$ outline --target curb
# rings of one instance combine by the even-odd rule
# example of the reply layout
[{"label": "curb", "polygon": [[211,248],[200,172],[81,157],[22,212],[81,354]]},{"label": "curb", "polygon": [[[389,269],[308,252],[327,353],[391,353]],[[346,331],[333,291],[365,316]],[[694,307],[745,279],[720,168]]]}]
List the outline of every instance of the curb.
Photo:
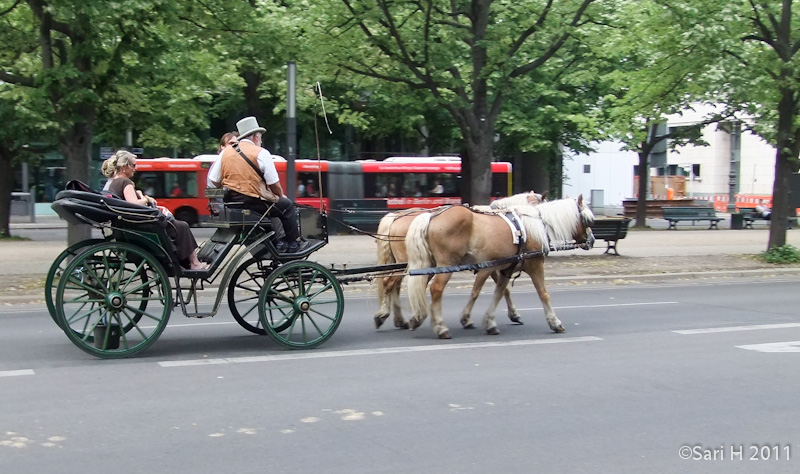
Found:
[{"label": "curb", "polygon": [[[553,276],[545,279],[548,284],[562,285],[591,284],[627,284],[665,282],[680,280],[736,278],[762,278],[783,276],[800,277],[800,267],[779,267],[780,268],[743,270],[696,271],[661,273],[637,273],[608,275],[566,276]],[[43,288],[39,288],[35,293],[0,296],[0,306],[8,306],[28,304],[44,304]],[[367,282],[353,282],[342,286],[344,293],[368,292],[372,295],[373,289],[372,283]],[[214,302],[219,288],[209,286],[197,292],[198,299]],[[450,280],[451,284],[470,285],[473,281],[472,277],[467,275],[461,275]],[[523,285],[533,285],[529,280],[525,279],[519,282]],[[489,288],[492,282],[487,282],[484,288]],[[222,303],[226,303],[224,296]]]}]

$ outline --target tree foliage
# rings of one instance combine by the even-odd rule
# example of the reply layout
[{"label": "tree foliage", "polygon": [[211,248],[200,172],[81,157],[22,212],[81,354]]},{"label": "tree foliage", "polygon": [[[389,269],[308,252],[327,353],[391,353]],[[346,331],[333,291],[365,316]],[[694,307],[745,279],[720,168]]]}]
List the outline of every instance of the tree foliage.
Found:
[{"label": "tree foliage", "polygon": [[432,0],[409,2],[329,0],[318,3],[323,31],[333,39],[323,51],[328,60],[352,74],[404,85],[408,90],[425,90],[438,106],[447,111],[460,131],[465,156],[462,162],[462,177],[472,185],[462,190],[462,198],[474,204],[488,201],[490,189],[490,172],[497,121],[511,91],[519,81],[527,80],[542,88],[549,89],[545,74],[538,74],[584,24],[593,0],[541,1],[478,0],[450,2]]}]

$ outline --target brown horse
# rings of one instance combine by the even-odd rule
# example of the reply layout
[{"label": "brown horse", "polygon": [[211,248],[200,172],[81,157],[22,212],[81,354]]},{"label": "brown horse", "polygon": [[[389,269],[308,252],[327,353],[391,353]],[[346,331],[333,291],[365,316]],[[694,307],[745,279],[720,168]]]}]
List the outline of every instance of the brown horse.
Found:
[{"label": "brown horse", "polygon": [[[518,206],[511,209],[519,216],[527,238],[519,246],[513,241],[511,228],[500,216],[477,213],[463,207],[454,207],[435,215],[428,213],[419,214],[409,227],[406,238],[409,270],[432,267],[444,267],[492,261],[514,256],[521,252],[542,252],[537,256],[526,258],[512,268],[497,272],[498,278],[492,301],[484,316],[483,325],[488,334],[498,334],[494,313],[497,305],[507,286],[512,271],[524,271],[529,275],[542,303],[549,326],[554,332],[563,332],[564,328],[551,306],[544,280],[544,257],[552,245],[556,247],[562,242],[574,242],[589,249],[595,241],[590,229],[594,216],[579,196],[578,200],[564,199],[542,203],[537,206]],[[450,334],[442,319],[442,295],[452,273],[440,273],[431,277],[423,275],[410,277],[408,288],[410,304],[414,313],[410,321],[411,330],[419,327],[430,312],[432,328],[439,338],[450,339]],[[478,270],[478,279],[485,279],[500,267]],[[427,304],[425,293],[428,281],[430,281],[431,305]]]},{"label": "brown horse", "polygon": [[[408,261],[405,243],[405,237],[409,226],[415,217],[422,213],[437,212],[438,209],[422,209],[421,208],[389,213],[381,219],[377,232],[377,264],[403,263]],[[375,328],[380,328],[385,321],[392,313],[395,327],[405,329],[409,328],[408,322],[403,318],[400,302],[400,292],[403,275],[398,275],[377,279],[377,287],[379,308],[374,317]],[[500,209],[518,205],[538,205],[543,199],[542,195],[531,191],[493,201],[489,208]],[[472,328],[471,312],[488,275],[478,275],[473,286],[470,298],[462,313],[461,323],[464,328]],[[523,324],[520,315],[513,303],[510,296],[510,292],[507,288],[504,292],[504,297],[507,303],[509,319],[518,324]],[[497,282],[497,276],[491,272],[492,278]]]}]

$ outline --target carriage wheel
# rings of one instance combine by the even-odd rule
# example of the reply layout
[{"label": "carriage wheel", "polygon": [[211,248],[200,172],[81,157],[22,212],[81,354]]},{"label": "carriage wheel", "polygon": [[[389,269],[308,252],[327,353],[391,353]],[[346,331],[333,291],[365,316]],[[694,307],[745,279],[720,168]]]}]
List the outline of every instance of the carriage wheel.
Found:
[{"label": "carriage wheel", "polygon": [[312,348],[324,342],[334,333],[341,321],[344,307],[343,293],[340,284],[331,273],[321,265],[315,262],[297,260],[278,267],[269,276],[260,295],[258,307],[262,324],[274,340],[285,347],[294,348]]},{"label": "carriage wheel", "polygon": [[228,300],[229,308],[235,320],[245,329],[256,334],[265,335],[267,332],[262,325],[258,310],[259,296],[266,280],[273,269],[269,261],[255,258],[251,258],[240,265],[234,272],[228,287]]},{"label": "carriage wheel", "polygon": [[69,339],[83,351],[104,358],[120,358],[134,354],[150,346],[166,327],[172,307],[172,296],[168,278],[162,265],[145,250],[130,244],[118,242],[106,242],[92,247],[77,255],[63,272],[70,277],[60,279],[54,299],[57,318]]},{"label": "carriage wheel", "polygon": [[54,322],[61,327],[61,325],[56,316],[56,311],[53,299],[53,293],[72,258],[82,251],[87,246],[103,242],[105,240],[99,239],[89,239],[77,243],[70,246],[59,254],[56,258],[48,271],[45,283],[45,302],[50,315]]}]

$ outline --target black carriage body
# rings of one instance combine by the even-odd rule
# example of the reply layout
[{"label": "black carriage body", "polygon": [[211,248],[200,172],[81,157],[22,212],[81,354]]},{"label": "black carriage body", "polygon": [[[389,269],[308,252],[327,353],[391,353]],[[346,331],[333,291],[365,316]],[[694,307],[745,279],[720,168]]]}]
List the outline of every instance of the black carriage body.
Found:
[{"label": "black carriage body", "polygon": [[146,249],[162,265],[169,276],[180,275],[181,267],[178,261],[175,246],[167,232],[167,226],[171,225],[167,216],[157,209],[139,205],[103,194],[76,190],[65,190],[58,193],[52,207],[59,216],[71,224],[86,224],[111,228],[111,238],[120,242],[125,242]]}]

